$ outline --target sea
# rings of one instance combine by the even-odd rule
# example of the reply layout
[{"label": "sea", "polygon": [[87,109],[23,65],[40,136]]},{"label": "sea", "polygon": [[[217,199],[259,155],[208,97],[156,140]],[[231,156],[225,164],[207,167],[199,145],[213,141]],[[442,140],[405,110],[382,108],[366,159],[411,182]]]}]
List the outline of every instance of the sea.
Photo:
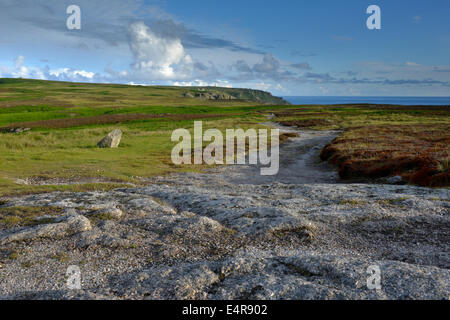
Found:
[{"label": "sea", "polygon": [[350,104],[360,103],[381,104],[404,105],[441,105],[450,106],[450,97],[414,97],[376,96],[377,97],[363,96],[360,97],[356,96],[284,96],[283,98],[294,105],[317,105]]}]

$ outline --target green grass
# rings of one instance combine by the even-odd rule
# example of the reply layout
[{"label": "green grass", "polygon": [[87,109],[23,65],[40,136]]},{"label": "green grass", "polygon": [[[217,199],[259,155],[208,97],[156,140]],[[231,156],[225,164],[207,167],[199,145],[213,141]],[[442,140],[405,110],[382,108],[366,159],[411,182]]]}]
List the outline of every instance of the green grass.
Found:
[{"label": "green grass", "polygon": [[[127,183],[140,184],[143,178],[175,172],[204,170],[203,166],[188,165],[174,166],[170,159],[171,150],[175,144],[170,141],[172,130],[179,128],[193,129],[194,120],[203,120],[205,130],[209,128],[253,128],[264,127],[260,124],[267,121],[266,115],[274,112],[277,116],[276,121],[309,121],[313,129],[346,129],[362,126],[413,124],[449,124],[449,108],[358,105],[336,106],[306,106],[270,105],[248,100],[257,98],[276,103],[278,100],[262,92],[243,89],[151,86],[147,87],[110,84],[96,84],[17,79],[0,79],[0,129],[0,167],[0,196],[61,190],[66,191],[104,190],[123,186]],[[115,128],[120,128],[124,132],[119,149],[97,149],[96,144],[102,137]],[[103,182],[87,182],[80,184],[52,185],[29,185],[16,183],[17,179],[31,179],[37,181],[45,181],[56,178],[80,181],[90,178],[101,178]],[[209,100],[184,97],[185,93],[205,92],[204,90],[236,95],[238,100]],[[16,134],[6,132],[6,128],[31,127],[32,131]],[[448,168],[448,162],[442,162],[441,166]]]},{"label": "green grass", "polygon": [[[263,112],[268,110],[285,108],[289,106],[276,107],[242,100],[214,101],[183,97],[185,92],[203,90],[199,88],[187,88],[154,86],[150,87],[59,82],[17,79],[0,79],[0,127],[32,127],[31,131],[18,134],[0,131],[0,196],[60,190],[75,191],[109,189],[129,183],[139,184],[142,178],[174,172],[203,170],[203,166],[174,166],[170,159],[171,150],[175,144],[170,141],[171,132],[179,127],[192,130],[194,120],[204,120],[204,130],[211,128],[236,128],[263,127],[257,123],[266,121]],[[16,183],[17,179],[25,180],[30,178],[37,182],[56,178],[81,181],[88,178],[101,178],[109,183],[86,183],[74,185],[29,185]],[[121,143],[118,149],[100,149],[95,146],[100,139],[115,128],[120,128],[124,132]],[[139,115],[136,120],[127,120],[126,115]],[[65,127],[50,121],[63,119],[62,123]],[[248,98],[249,90],[243,93]],[[110,121],[110,116],[119,116]],[[145,115],[157,116],[150,119]]]},{"label": "green grass", "polygon": [[340,205],[346,205],[356,207],[362,206],[366,204],[367,202],[363,200],[355,199],[344,199],[339,202]]},{"label": "green grass", "polygon": [[70,258],[66,252],[61,252],[57,253],[53,254],[55,255],[50,256],[50,258],[58,261],[62,263],[70,261]]},{"label": "green grass", "polygon": [[286,122],[312,120],[327,120],[326,125],[320,123],[310,128],[319,130],[326,129],[334,129],[343,130],[354,127],[370,125],[383,125],[387,124],[392,125],[415,124],[448,124],[450,121],[450,107],[438,107],[432,106],[428,107],[418,106],[401,106],[347,105],[342,106],[316,106],[292,107],[286,110],[275,112],[277,116],[277,121]]},{"label": "green grass", "polygon": [[0,208],[0,228],[7,228],[23,226],[29,226],[39,224],[43,224],[48,223],[53,221],[55,219],[49,218],[51,217],[39,220],[35,219],[39,217],[45,215],[52,216],[56,216],[60,215],[63,211],[63,209],[54,207],[9,207],[7,208]]}]

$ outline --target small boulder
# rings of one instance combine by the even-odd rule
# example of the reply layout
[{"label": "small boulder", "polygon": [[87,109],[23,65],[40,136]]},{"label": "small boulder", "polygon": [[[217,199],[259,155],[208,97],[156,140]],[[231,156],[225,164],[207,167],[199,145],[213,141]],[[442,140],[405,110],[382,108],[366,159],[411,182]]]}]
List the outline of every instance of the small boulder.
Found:
[{"label": "small boulder", "polygon": [[31,130],[30,128],[24,128],[18,127],[16,128],[11,128],[9,131],[9,132],[14,133],[21,133]]},{"label": "small boulder", "polygon": [[117,208],[112,208],[107,211],[113,218],[118,219],[122,218],[124,215],[123,211]]},{"label": "small boulder", "polygon": [[117,208],[105,208],[96,212],[98,214],[105,214],[109,216],[114,219],[119,219],[123,217],[124,215],[124,214],[122,210]]},{"label": "small boulder", "polygon": [[189,98],[194,98],[194,95],[192,93],[188,92],[186,94],[185,92],[183,96]]},{"label": "small boulder", "polygon": [[67,218],[66,222],[69,226],[70,233],[74,233],[73,234],[91,230],[92,226],[89,219],[81,215],[74,212],[73,212],[67,216]]},{"label": "small boulder", "polygon": [[119,146],[121,139],[122,135],[122,131],[118,129],[115,129],[102,139],[97,145],[100,148],[116,148]]},{"label": "small boulder", "polygon": [[388,177],[386,180],[388,182],[386,183],[398,185],[400,184],[404,184],[403,178],[402,177],[397,175],[397,176]]}]

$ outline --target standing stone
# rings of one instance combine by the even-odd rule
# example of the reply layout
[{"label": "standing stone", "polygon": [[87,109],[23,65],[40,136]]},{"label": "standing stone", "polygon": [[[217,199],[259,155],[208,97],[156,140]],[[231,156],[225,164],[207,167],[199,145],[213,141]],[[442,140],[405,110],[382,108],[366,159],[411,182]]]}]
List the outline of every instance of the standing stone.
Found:
[{"label": "standing stone", "polygon": [[116,148],[119,146],[121,139],[122,135],[122,131],[118,129],[115,129],[102,139],[97,145],[100,148]]}]

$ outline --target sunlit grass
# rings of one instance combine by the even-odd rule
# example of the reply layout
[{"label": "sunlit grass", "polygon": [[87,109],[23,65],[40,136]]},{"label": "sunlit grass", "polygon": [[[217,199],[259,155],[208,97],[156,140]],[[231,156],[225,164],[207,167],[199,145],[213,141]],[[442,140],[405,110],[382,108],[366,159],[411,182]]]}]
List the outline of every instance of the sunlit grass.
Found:
[{"label": "sunlit grass", "polygon": [[[170,138],[173,130],[179,128],[187,128],[193,136],[193,121],[170,121],[158,119],[154,121],[97,127],[62,129],[42,131],[31,131],[19,134],[0,133],[0,160],[2,164],[0,174],[3,178],[0,182],[0,194],[11,194],[30,191],[63,190],[67,187],[60,186],[43,186],[19,185],[14,182],[18,179],[34,178],[43,181],[54,178],[64,178],[76,181],[85,178],[99,177],[104,179],[113,181],[115,185],[123,183],[130,183],[139,184],[142,178],[174,172],[203,170],[205,166],[188,165],[176,166],[171,163],[171,150],[175,144]],[[209,128],[217,128],[223,131],[224,135],[227,128],[253,128],[264,127],[258,124],[263,118],[259,115],[254,117],[232,118],[221,120],[208,120],[203,122],[205,131]],[[116,128],[122,129],[123,133],[121,144],[118,149],[99,149],[96,145],[100,138]],[[86,189],[91,189],[93,185],[86,184]],[[103,184],[98,183],[95,187],[102,188]],[[105,182],[104,187],[109,189],[109,184]]]},{"label": "sunlit grass", "polygon": [[[449,137],[445,125],[450,123],[449,108],[425,107],[419,108],[392,106],[351,105],[347,106],[271,106],[243,100],[214,101],[183,97],[185,92],[195,92],[199,88],[183,88],[154,86],[150,87],[59,82],[13,79],[0,79],[0,127],[32,127],[31,131],[17,134],[2,132],[0,136],[0,195],[65,190],[77,191],[107,189],[124,186],[128,183],[140,184],[143,178],[175,172],[204,170],[205,166],[188,165],[176,166],[171,163],[171,149],[176,144],[170,141],[171,132],[178,128],[192,129],[195,120],[204,120],[204,129],[217,128],[223,131],[228,128],[254,128],[263,127],[262,123],[268,121],[265,115],[276,113],[276,122],[297,121],[300,126],[308,123],[308,129],[331,129],[347,130],[342,137],[348,139],[338,146],[343,153],[358,151],[360,159],[369,160],[379,159],[388,152],[390,158],[397,158],[409,154],[424,155],[424,150],[420,148],[425,144],[427,154],[442,154],[438,158],[440,172],[448,171],[448,160],[442,152],[448,150],[448,142],[435,141],[437,136]],[[102,182],[90,182],[68,185],[30,185],[15,182],[19,179],[25,180],[31,178],[44,181],[58,178],[82,182],[84,178],[101,178]],[[106,134],[116,128],[123,130],[123,138],[118,149],[97,149],[96,144]],[[384,133],[377,128],[384,126],[394,129],[402,125],[409,125],[409,129],[400,133],[393,131]],[[439,132],[428,132],[415,125],[433,125]],[[136,119],[127,118],[126,115],[139,115]],[[56,119],[61,119],[59,124],[49,124]],[[405,148],[391,148],[393,143]],[[359,127],[368,129],[350,130]],[[119,115],[113,119],[106,117]],[[148,118],[155,115],[161,118]]]}]

